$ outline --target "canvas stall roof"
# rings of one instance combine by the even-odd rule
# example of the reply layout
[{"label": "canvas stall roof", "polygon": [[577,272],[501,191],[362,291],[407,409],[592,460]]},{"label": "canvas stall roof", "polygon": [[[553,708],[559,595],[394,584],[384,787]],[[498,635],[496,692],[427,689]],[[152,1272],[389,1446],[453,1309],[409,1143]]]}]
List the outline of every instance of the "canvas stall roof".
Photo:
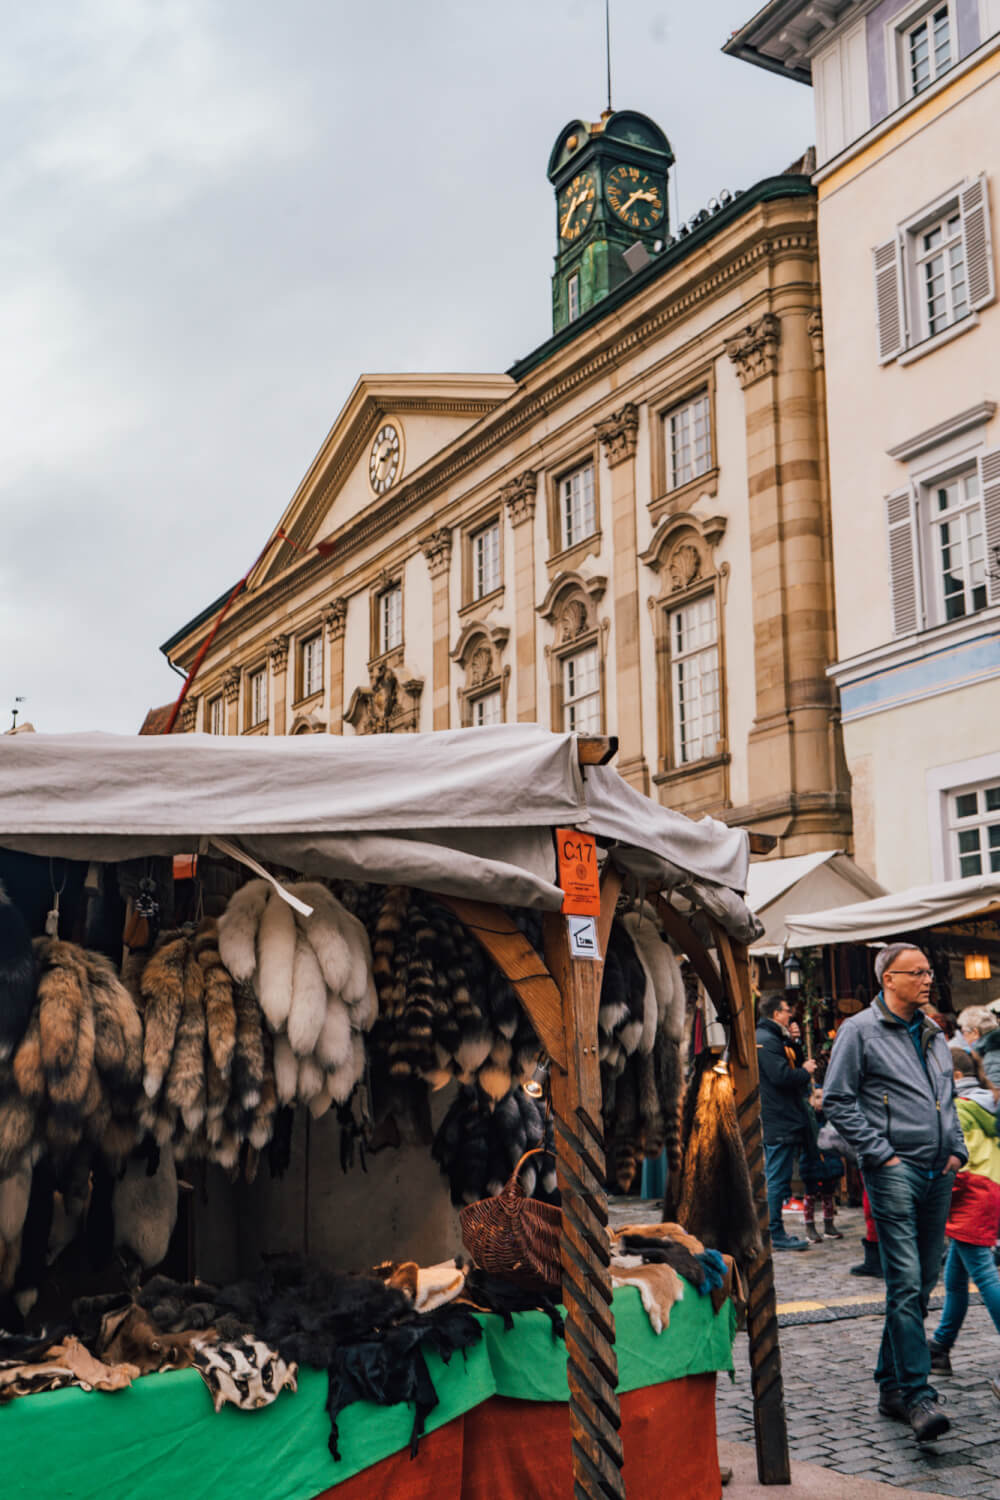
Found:
[{"label": "canvas stall roof", "polygon": [[281,865],[305,874],[411,885],[432,891],[507,904],[559,909],[552,827],[571,826],[587,830],[613,845],[615,861],[639,879],[684,890],[710,909],[733,935],[748,941],[758,928],[742,899],[749,864],[747,834],[707,817],[695,822],[638,794],[610,767],[580,768],[575,735],[553,734],[533,725],[504,725],[417,735],[263,737],[66,735],[27,736],[0,741],[0,844],[24,852],[85,860],[113,860],[207,849],[212,839],[226,839],[268,866]]},{"label": "canvas stall roof", "polygon": [[786,918],[790,946],[798,948],[848,942],[863,942],[1000,912],[1000,873],[916,887],[868,901]]},{"label": "canvas stall roof", "polygon": [[788,936],[785,920],[788,912],[811,907],[824,908],[884,895],[884,889],[841,850],[828,850],[784,858],[762,860],[751,864],[748,874],[747,903],[764,926],[764,934],[753,946],[752,953],[761,956],[779,954],[787,944]]}]

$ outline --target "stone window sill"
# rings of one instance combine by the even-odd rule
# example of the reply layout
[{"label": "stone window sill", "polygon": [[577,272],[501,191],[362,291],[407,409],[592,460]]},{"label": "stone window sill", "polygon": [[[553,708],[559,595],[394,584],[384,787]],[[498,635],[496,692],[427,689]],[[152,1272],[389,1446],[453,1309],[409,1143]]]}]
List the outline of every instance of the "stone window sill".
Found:
[{"label": "stone window sill", "polygon": [[715,466],[682,485],[659,496],[649,502],[648,508],[652,521],[657,522],[666,514],[672,514],[688,508],[702,494],[713,497],[717,494],[718,486],[719,467]]},{"label": "stone window sill", "polygon": [[941,332],[914,345],[899,356],[896,362],[902,367],[913,363],[953,340],[973,328],[979,326],[980,320],[978,313],[973,312],[945,328]]},{"label": "stone window sill", "polygon": [[489,593],[468,601],[457,612],[460,618],[471,618],[481,614],[486,614],[502,606],[504,599],[505,587],[502,583],[499,588],[493,590]]},{"label": "stone window sill", "polygon": [[558,572],[571,571],[579,566],[588,555],[598,556],[601,550],[602,532],[598,530],[569,547],[548,557],[546,564],[550,578]]},{"label": "stone window sill", "polygon": [[696,775],[728,765],[732,759],[729,751],[722,751],[717,755],[663,770],[653,775],[652,782],[659,786],[672,784]]}]

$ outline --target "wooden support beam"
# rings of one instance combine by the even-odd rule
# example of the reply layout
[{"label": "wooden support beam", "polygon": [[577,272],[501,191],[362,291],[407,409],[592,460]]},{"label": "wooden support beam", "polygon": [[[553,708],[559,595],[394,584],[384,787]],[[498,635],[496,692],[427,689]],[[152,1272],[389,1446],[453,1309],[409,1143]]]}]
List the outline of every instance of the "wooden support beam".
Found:
[{"label": "wooden support beam", "polygon": [[434,899],[455,913],[507,977],[522,1003],[551,1062],[564,1072],[568,1064],[561,994],[544,962],[521,931],[503,909],[491,904],[438,894]]},{"label": "wooden support beam", "polygon": [[713,921],[712,926],[731,1003],[732,1023],[731,1067],[738,1119],[752,1186],[763,1248],[761,1256],[748,1268],[748,1327],[758,1476],[762,1484],[789,1484],[790,1471],[771,1246],[769,1233],[754,1017],[746,946],[732,941],[721,927]]},{"label": "wooden support beam", "polygon": [[[549,1073],[557,1153],[557,1174],[562,1203],[563,1229],[561,1246],[570,1404],[570,1418],[575,1500],[625,1500],[613,1317],[600,1076],[597,1021],[604,961],[574,960],[570,953],[566,919],[561,912],[544,914],[545,960],[562,996],[568,1070]],[[603,888],[600,926],[609,929],[617,893],[612,872],[607,872]]]},{"label": "wooden support beam", "polygon": [[618,736],[584,736],[577,736],[578,764],[582,766],[593,765],[603,765],[609,762],[618,751]]}]

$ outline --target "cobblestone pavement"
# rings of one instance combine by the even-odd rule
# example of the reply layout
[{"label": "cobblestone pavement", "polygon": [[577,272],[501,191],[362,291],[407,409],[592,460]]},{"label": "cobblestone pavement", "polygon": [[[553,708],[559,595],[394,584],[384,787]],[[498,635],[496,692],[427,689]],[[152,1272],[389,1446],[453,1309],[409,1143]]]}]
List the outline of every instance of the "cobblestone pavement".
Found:
[{"label": "cobblestone pavement", "polygon": [[[983,1306],[974,1299],[952,1356],[954,1377],[934,1376],[953,1424],[952,1431],[932,1446],[918,1447],[908,1428],[877,1414],[877,1391],[871,1376],[883,1321],[871,1304],[881,1302],[881,1282],[848,1275],[849,1266],[860,1261],[861,1210],[845,1210],[837,1217],[846,1239],[811,1247],[809,1251],[775,1256],[784,1387],[791,1457],[848,1475],[859,1475],[900,1487],[969,1500],[1000,1500],[1000,1409],[987,1384],[990,1376],[1000,1373],[1000,1338]],[[738,1335],[735,1353],[735,1382],[719,1377],[717,1407],[719,1438],[740,1442],[754,1441],[746,1334]],[[788,1213],[785,1223],[793,1233],[802,1221]],[[928,1332],[936,1325],[933,1311],[928,1321]]]}]

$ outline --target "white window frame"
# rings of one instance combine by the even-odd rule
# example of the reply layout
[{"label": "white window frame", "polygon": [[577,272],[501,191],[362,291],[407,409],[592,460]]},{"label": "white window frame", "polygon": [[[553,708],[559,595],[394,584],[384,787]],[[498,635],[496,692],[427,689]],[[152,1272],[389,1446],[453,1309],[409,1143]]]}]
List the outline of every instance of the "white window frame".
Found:
[{"label": "white window frame", "polygon": [[[560,658],[563,727],[564,731],[586,734],[598,734],[602,733],[603,713],[600,653],[598,641],[582,649]],[[582,675],[580,668],[584,663],[587,673],[582,683],[577,680]]]},{"label": "white window frame", "polygon": [[574,272],[567,280],[567,302],[568,322],[576,321],[580,315],[580,272]]},{"label": "white window frame", "polygon": [[323,691],[324,647],[322,632],[317,632],[303,641],[301,648],[301,697],[305,699]]},{"label": "white window frame", "polygon": [[[884,24],[884,52],[887,83],[886,97],[889,114],[928,93],[940,79],[960,63],[955,0],[914,0],[911,4],[888,18]],[[913,90],[910,68],[910,37],[925,21],[927,17],[944,8],[948,10],[949,21],[950,63],[938,72],[931,71],[928,82],[917,91]]]},{"label": "white window frame", "polygon": [[379,654],[383,655],[403,644],[403,612],[402,585],[397,583],[382,591],[378,599]]},{"label": "white window frame", "polygon": [[474,532],[470,538],[472,555],[472,600],[479,600],[497,591],[502,585],[501,535],[499,518],[495,518]]},{"label": "white window frame", "polygon": [[206,715],[206,728],[208,733],[216,735],[225,735],[225,700],[223,694],[219,694],[208,701]]},{"label": "white window frame", "polygon": [[[899,79],[899,101],[903,102],[925,92],[959,61],[958,46],[957,18],[952,0],[932,0],[902,22],[896,22],[898,64],[900,68]],[[912,61],[913,39],[921,28],[927,28],[927,54],[928,70],[925,82],[919,87],[914,83]],[[949,53],[947,62],[939,68],[933,43],[936,22],[943,11],[947,19]]]},{"label": "white window frame", "polygon": [[503,723],[503,715],[502,690],[498,687],[479,695],[471,700],[471,723],[473,727],[481,727]]},{"label": "white window frame", "polygon": [[252,671],[248,675],[248,698],[250,713],[249,728],[255,728],[268,722],[268,672],[266,665]]},{"label": "white window frame", "polygon": [[[946,794],[945,805],[948,857],[955,878],[966,878],[1000,873],[1000,776],[990,780],[949,788]],[[972,795],[976,796],[976,809],[974,813],[959,817],[957,803],[959,798]],[[968,835],[976,832],[976,850],[960,848],[961,835]],[[963,869],[963,860],[975,860],[979,860],[979,869]],[[995,793],[996,806],[989,810],[986,805],[988,793]],[[991,842],[990,833],[996,830],[996,842]]]},{"label": "white window frame", "polygon": [[[693,765],[716,756],[722,735],[722,692],[718,610],[715,590],[695,597],[667,612],[667,626],[669,646],[671,715],[674,767]],[[678,644],[677,625],[684,629],[686,620],[705,611],[707,606],[711,616],[711,638],[698,640],[689,645]],[[686,683],[693,681],[697,685],[693,702],[698,712],[698,722],[706,721],[708,726],[689,738],[685,734],[684,695]],[[706,700],[705,681],[714,676],[714,687],[707,696],[714,697],[714,706],[707,715],[702,713],[702,705]],[[690,668],[696,669],[692,679]]]},{"label": "white window frame", "polygon": [[987,755],[930,769],[926,773],[927,811],[931,864],[931,878],[935,881],[958,878],[957,852],[950,838],[952,821],[949,798],[964,791],[1000,783],[1000,750]]},{"label": "white window frame", "polygon": [[[988,607],[987,560],[985,556],[985,518],[981,483],[977,465],[973,462],[939,475],[933,481],[921,483],[917,504],[922,508],[927,549],[925,574],[933,576],[933,598],[924,600],[925,615],[932,624],[944,624],[973,616]],[[959,530],[957,543],[962,549],[963,612],[948,618],[941,555],[941,533],[944,524],[957,526]],[[971,498],[967,494],[954,506],[942,513],[938,507],[938,492],[953,485],[965,486],[974,479],[975,491]],[[978,535],[984,555],[980,559],[982,576],[977,583],[969,556],[969,522],[972,517],[979,517]],[[983,594],[982,603],[976,604],[973,595],[981,589]]]},{"label": "white window frame", "polygon": [[[712,470],[712,438],[711,391],[706,387],[669,410],[663,415],[663,434],[667,491],[675,490]],[[698,430],[699,420],[703,429]]]},{"label": "white window frame", "polygon": [[[911,284],[914,321],[919,327],[921,340],[932,338],[970,314],[965,239],[960,208],[957,199],[951,202],[942,216],[909,232],[908,249],[912,265]],[[932,299],[929,295],[928,272],[939,261],[941,266],[940,275],[941,290]],[[956,298],[955,251],[961,268],[961,296]],[[925,238],[938,231],[942,237],[940,243],[928,249],[924,244]],[[943,300],[943,313],[932,314],[932,303]]]},{"label": "white window frame", "polygon": [[558,480],[558,504],[561,550],[565,550],[596,534],[598,526],[597,476],[593,460],[589,459],[563,475]]}]

